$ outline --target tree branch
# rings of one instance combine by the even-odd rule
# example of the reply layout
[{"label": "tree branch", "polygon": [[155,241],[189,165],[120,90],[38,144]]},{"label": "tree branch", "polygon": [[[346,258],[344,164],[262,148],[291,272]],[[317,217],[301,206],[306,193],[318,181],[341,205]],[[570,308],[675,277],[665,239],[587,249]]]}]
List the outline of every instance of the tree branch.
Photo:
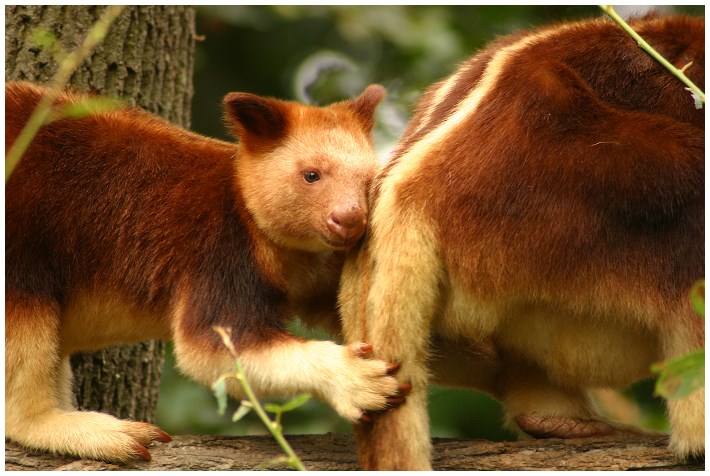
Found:
[{"label": "tree branch", "polygon": [[[667,448],[667,436],[640,436],[569,440],[551,439],[501,443],[478,440],[446,439],[434,439],[434,457],[433,466],[435,470],[698,470],[704,470],[704,462],[677,463]],[[122,466],[99,462],[24,451],[14,443],[6,442],[5,470],[149,470],[153,471],[188,470],[249,470],[262,469],[262,463],[283,455],[275,441],[270,436],[231,437],[223,436],[176,436],[171,443],[154,445],[150,449],[154,459],[150,462],[137,462]],[[353,435],[328,434],[324,435],[296,435],[286,436],[308,470],[358,470]],[[284,464],[270,469],[288,469]]]}]

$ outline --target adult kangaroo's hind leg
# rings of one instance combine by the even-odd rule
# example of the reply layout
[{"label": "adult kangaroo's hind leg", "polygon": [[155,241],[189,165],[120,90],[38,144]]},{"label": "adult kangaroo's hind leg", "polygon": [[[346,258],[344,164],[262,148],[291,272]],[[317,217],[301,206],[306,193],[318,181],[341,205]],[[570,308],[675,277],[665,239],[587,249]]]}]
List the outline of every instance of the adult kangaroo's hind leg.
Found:
[{"label": "adult kangaroo's hind leg", "polygon": [[6,437],[27,447],[51,452],[114,462],[121,462],[136,458],[151,459],[145,446],[154,440],[169,441],[170,437],[155,426],[145,423],[123,421],[102,413],[73,411],[69,397],[71,381],[66,360],[60,357],[59,327],[60,319],[59,305],[55,302],[22,298],[9,289],[6,296],[5,417]]},{"label": "adult kangaroo's hind leg", "polygon": [[504,363],[501,371],[497,378],[496,396],[502,403],[505,409],[505,424],[511,429],[536,438],[579,438],[607,436],[623,430],[620,426],[616,426],[600,415],[595,406],[588,390],[577,386],[563,386],[553,383],[542,370],[529,363],[508,358]]},{"label": "adult kangaroo's hind leg", "polygon": [[[430,470],[431,452],[427,406],[428,371],[427,362],[431,324],[439,298],[439,286],[441,267],[433,231],[421,218],[410,215],[385,223],[371,239],[369,267],[372,271],[364,326],[343,325],[348,342],[366,341],[372,344],[376,357],[399,364],[397,379],[405,384],[411,384],[412,389],[405,402],[399,407],[377,416],[369,423],[363,423],[356,428],[359,458],[364,470]],[[350,305],[342,310],[350,313],[357,312],[358,306]],[[356,315],[343,315],[344,322],[360,318]],[[348,335],[360,327],[364,335]],[[364,293],[357,298],[364,299]]]},{"label": "adult kangaroo's hind leg", "polygon": [[[670,448],[678,459],[684,461],[688,459],[704,459],[705,451],[705,389],[703,387],[682,398],[675,398],[667,401],[667,409],[672,431]],[[691,311],[689,302],[683,302],[682,312],[669,319],[668,325],[661,335],[664,359],[670,359],[685,355],[704,346],[704,332],[702,319]]]}]

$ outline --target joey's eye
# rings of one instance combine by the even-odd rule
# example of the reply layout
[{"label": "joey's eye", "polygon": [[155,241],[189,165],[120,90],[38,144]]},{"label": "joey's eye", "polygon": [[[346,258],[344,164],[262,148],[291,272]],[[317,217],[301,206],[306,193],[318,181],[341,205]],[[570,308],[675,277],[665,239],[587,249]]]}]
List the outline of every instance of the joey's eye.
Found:
[{"label": "joey's eye", "polygon": [[312,172],[306,172],[304,175],[304,180],[309,183],[313,183],[321,179],[318,173],[314,172],[310,171]]}]

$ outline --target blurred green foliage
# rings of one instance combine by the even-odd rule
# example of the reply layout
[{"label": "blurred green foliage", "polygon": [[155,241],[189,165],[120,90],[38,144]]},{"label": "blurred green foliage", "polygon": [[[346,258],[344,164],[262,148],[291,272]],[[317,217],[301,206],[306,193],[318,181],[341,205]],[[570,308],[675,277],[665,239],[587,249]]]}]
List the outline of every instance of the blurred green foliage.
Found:
[{"label": "blurred green foliage", "polygon": [[[705,348],[699,348],[687,354],[652,365],[652,371],[659,374],[655,387],[655,393],[669,399],[682,398],[704,387],[705,379]],[[689,298],[695,311],[701,319],[705,317],[705,281],[700,279],[691,290]]]},{"label": "blurred green foliage", "polygon": [[[389,90],[388,97],[379,108],[375,138],[378,154],[383,158],[404,129],[416,100],[426,87],[453,72],[461,61],[498,36],[552,22],[602,16],[603,12],[594,6],[311,6],[282,5],[278,6],[198,6],[197,31],[205,39],[197,44],[192,129],[207,135],[231,140],[222,120],[221,100],[227,92],[240,91],[321,104],[354,96],[370,83],[380,83]],[[250,414],[233,424],[228,417],[236,410],[237,402],[230,402],[225,415],[220,418],[212,391],[178,375],[170,353],[162,382],[157,415],[158,424],[172,434],[266,434],[266,430],[254,415]],[[500,405],[488,396],[476,392],[433,387],[430,391],[430,410],[433,436],[480,438],[495,440],[514,440],[513,434],[501,428],[502,412]],[[350,426],[325,404],[314,399],[285,416],[284,433],[350,432]],[[657,429],[667,429],[661,400],[652,395],[653,381],[647,380],[631,387],[626,394],[639,402],[643,425]],[[683,11],[704,16],[703,5],[694,7],[661,7],[667,11]],[[645,13],[644,7],[616,8],[624,16]],[[313,336],[295,324],[295,331],[302,335]]]}]

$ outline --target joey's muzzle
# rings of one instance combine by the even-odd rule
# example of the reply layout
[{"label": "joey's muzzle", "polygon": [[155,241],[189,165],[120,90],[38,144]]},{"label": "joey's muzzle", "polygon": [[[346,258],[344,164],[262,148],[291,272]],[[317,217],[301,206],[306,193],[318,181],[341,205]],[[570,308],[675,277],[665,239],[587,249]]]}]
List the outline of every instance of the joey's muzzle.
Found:
[{"label": "joey's muzzle", "polygon": [[366,214],[359,205],[346,205],[338,204],[333,207],[327,218],[327,228],[338,240],[342,240],[346,244],[352,244],[360,238],[365,232],[367,225],[367,218]]}]

